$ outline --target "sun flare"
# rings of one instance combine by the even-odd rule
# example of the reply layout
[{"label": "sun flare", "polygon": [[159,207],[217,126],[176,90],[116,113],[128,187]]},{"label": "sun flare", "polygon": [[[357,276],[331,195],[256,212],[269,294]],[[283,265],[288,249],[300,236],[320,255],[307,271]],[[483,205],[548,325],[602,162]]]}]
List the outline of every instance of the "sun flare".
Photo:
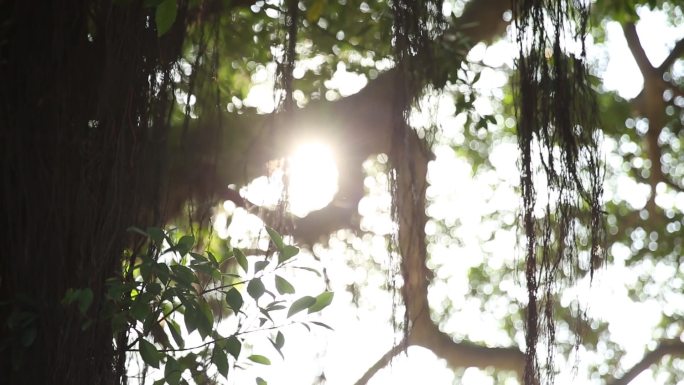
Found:
[{"label": "sun flare", "polygon": [[333,151],[328,145],[320,142],[308,142],[299,145],[289,158],[289,197],[290,209],[293,214],[302,217],[315,210],[325,207],[333,199],[338,187],[338,171]]}]

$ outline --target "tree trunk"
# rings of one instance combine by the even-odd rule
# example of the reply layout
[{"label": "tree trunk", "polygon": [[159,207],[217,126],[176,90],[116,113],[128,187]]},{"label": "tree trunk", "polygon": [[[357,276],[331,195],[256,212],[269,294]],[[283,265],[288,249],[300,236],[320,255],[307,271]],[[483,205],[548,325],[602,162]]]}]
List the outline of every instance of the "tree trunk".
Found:
[{"label": "tree trunk", "polygon": [[[165,72],[158,57],[171,57],[178,52],[175,34],[159,42],[155,33],[146,26],[147,10],[138,1],[122,6],[83,0],[79,1],[36,3],[19,1],[0,3],[1,26],[0,35],[0,135],[3,183],[0,205],[2,256],[0,260],[0,320],[2,324],[0,384],[113,384],[119,382],[110,320],[101,318],[87,326],[87,320],[97,318],[102,308],[106,280],[120,270],[121,252],[125,245],[125,229],[131,225],[160,218],[151,213],[158,183],[155,171],[163,156],[162,146],[152,142],[162,137],[167,106],[162,101],[149,108],[150,98],[168,100],[167,91],[158,84],[155,92],[153,74]],[[94,294],[92,304],[82,316],[77,306],[65,306],[60,302],[69,288],[90,288]],[[148,208],[143,220],[140,208]]]}]

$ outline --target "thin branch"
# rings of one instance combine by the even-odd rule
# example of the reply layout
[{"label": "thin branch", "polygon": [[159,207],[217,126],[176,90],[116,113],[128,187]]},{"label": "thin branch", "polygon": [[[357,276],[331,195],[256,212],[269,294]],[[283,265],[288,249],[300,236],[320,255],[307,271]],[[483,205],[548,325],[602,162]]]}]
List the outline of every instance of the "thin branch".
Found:
[{"label": "thin branch", "polygon": [[621,377],[609,383],[609,385],[627,385],[642,372],[658,362],[662,358],[669,355],[674,356],[684,356],[684,342],[677,340],[662,341],[659,346],[654,350],[648,353],[636,364]]},{"label": "thin branch", "polygon": [[680,39],[675,45],[668,56],[661,64],[658,68],[657,71],[661,74],[667,71],[674,63],[680,56],[684,55],[684,39]]},{"label": "thin branch", "polygon": [[406,343],[402,342],[394,346],[379,359],[374,365],[369,368],[359,380],[355,382],[355,385],[366,385],[369,380],[380,370],[384,368],[389,365],[393,358],[403,351]]},{"label": "thin branch", "polygon": [[623,24],[623,32],[630,50],[638,66],[643,77],[646,78],[652,76],[655,70],[648,58],[640,41],[635,25],[632,23]]}]

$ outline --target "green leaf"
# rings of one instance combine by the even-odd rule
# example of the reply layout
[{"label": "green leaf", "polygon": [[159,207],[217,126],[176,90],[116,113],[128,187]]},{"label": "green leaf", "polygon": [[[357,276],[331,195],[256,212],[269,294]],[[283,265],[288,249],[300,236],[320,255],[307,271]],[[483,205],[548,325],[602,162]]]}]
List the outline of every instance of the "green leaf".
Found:
[{"label": "green leaf", "polygon": [[248,271],[248,262],[246,257],[243,252],[239,249],[235,247],[234,252],[235,258],[238,264],[243,270],[246,274]]},{"label": "green leaf", "polygon": [[138,321],[144,321],[152,312],[146,297],[143,293],[137,296],[135,301],[131,307],[130,310],[131,315]]},{"label": "green leaf", "polygon": [[214,316],[210,306],[204,299],[199,302],[199,306],[202,313],[206,322],[204,324],[206,328],[207,326],[209,331],[212,329],[214,320]]},{"label": "green leaf", "polygon": [[173,272],[175,280],[179,283],[187,287],[191,286],[192,284],[197,282],[197,278],[195,274],[188,267],[181,265],[174,265],[170,267]]},{"label": "green leaf", "polygon": [[255,279],[250,280],[247,286],[247,291],[249,295],[253,298],[258,301],[259,298],[264,294],[265,290],[264,284],[263,283],[260,278],[253,278]]},{"label": "green leaf", "polygon": [[244,303],[242,296],[236,288],[232,287],[226,294],[226,301],[228,305],[235,313],[239,312]]},{"label": "green leaf", "polygon": [[161,354],[153,344],[143,339],[139,339],[139,351],[142,358],[145,363],[155,368],[159,369],[159,363],[161,358]]},{"label": "green leaf", "polygon": [[147,293],[148,293],[152,296],[156,296],[160,294],[162,289],[161,285],[159,283],[155,282],[150,282],[152,283],[147,284],[146,289]]},{"label": "green leaf", "polygon": [[278,331],[276,336],[275,343],[276,347],[279,349],[283,347],[285,342],[285,339],[283,334],[279,331]]},{"label": "green leaf", "polygon": [[269,313],[269,310],[264,308],[259,307],[260,312],[269,320],[272,322],[274,322],[272,318]]},{"label": "green leaf", "polygon": [[219,265],[219,263],[217,259],[214,255],[214,254],[209,251],[206,251],[208,258],[212,264],[213,266],[218,267]]},{"label": "green leaf", "polygon": [[156,8],[155,17],[155,21],[157,28],[157,33],[159,37],[163,36],[167,32],[168,32],[174,23],[177,15],[177,0],[163,0]]},{"label": "green leaf", "polygon": [[63,297],[61,302],[64,306],[69,305],[75,301],[77,297],[77,292],[72,288],[68,288],[65,293],[64,297]]},{"label": "green leaf", "polygon": [[315,321],[311,321],[311,323],[318,326],[323,327],[332,331],[334,331],[334,329],[328,325],[322,322]]},{"label": "green leaf", "polygon": [[278,353],[283,359],[285,358],[281,350],[285,342],[283,334],[279,331],[278,332],[274,341],[269,339],[269,340]]},{"label": "green leaf", "polygon": [[248,359],[256,363],[258,363],[264,365],[271,365],[271,361],[266,357],[261,355],[252,355],[248,357]]},{"label": "green leaf", "polygon": [[156,227],[150,227],[147,229],[147,233],[149,236],[157,246],[161,245],[166,236],[165,232],[161,229]]},{"label": "green leaf", "polygon": [[237,360],[241,351],[241,344],[240,340],[236,337],[234,336],[230,336],[227,340],[226,345],[226,349],[228,352],[230,354]]},{"label": "green leaf", "polygon": [[287,317],[288,318],[297,313],[308,308],[316,303],[316,298],[309,296],[304,296],[293,302],[288,311]]},{"label": "green leaf", "polygon": [[278,259],[278,264],[280,264],[290,259],[295,256],[299,253],[299,248],[296,247],[291,245],[286,245],[281,251],[279,254]]},{"label": "green leaf", "polygon": [[195,238],[191,235],[183,235],[185,236],[181,237],[176,246],[176,249],[181,256],[185,256],[193,247],[195,243]]},{"label": "green leaf", "polygon": [[229,368],[228,359],[224,350],[223,349],[215,348],[213,351],[212,359],[212,363],[216,365],[218,371],[224,378],[228,379],[228,374]]},{"label": "green leaf", "polygon": [[284,245],[283,240],[281,235],[273,229],[269,227],[266,227],[266,230],[269,235],[269,236],[276,247],[279,251],[284,249]]},{"label": "green leaf", "polygon": [[259,272],[263,270],[269,265],[269,261],[257,261],[255,264],[255,272]]},{"label": "green leaf", "polygon": [[184,348],[184,340],[181,333],[179,324],[173,320],[167,320],[168,325],[170,331],[173,338],[176,343],[181,349]]},{"label": "green leaf", "polygon": [[311,313],[320,311],[326,307],[332,302],[334,294],[333,292],[325,291],[316,297],[316,301],[310,308],[309,306],[308,312]]},{"label": "green leaf", "polygon": [[267,382],[260,377],[256,377],[256,384],[259,385],[267,385]]},{"label": "green leaf", "polygon": [[295,289],[292,284],[291,284],[285,279],[278,275],[275,275],[275,284],[277,291],[281,294],[291,294],[295,293]]},{"label": "green leaf", "polygon": [[164,377],[169,385],[179,385],[182,373],[183,370],[177,360],[175,360],[172,356],[168,356],[165,364],[164,373]]},{"label": "green leaf", "polygon": [[71,288],[68,288],[61,302],[62,304],[67,305],[77,302],[80,313],[85,315],[93,300],[93,293],[90,288],[78,289],[75,290]]},{"label": "green leaf", "polygon": [[198,310],[193,306],[186,306],[184,314],[184,321],[187,332],[189,334],[198,329],[198,323],[202,321],[198,321]]},{"label": "green leaf", "polygon": [[80,289],[80,291],[78,298],[78,304],[79,310],[81,314],[85,314],[89,308],[92,303],[93,299],[93,291],[89,288]]},{"label": "green leaf", "polygon": [[203,255],[198,253],[193,252],[189,252],[189,254],[193,259],[193,263],[209,262],[209,261],[206,256]]}]

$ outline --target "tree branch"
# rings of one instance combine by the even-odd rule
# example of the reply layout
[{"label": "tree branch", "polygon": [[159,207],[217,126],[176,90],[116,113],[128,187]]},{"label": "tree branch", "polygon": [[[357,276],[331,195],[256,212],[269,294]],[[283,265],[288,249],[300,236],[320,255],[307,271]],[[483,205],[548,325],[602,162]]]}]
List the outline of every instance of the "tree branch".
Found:
[{"label": "tree branch", "polygon": [[[330,206],[311,213],[305,218],[295,218],[295,236],[301,241],[310,245],[327,237],[330,233],[342,228],[358,229],[358,204],[364,193],[362,163],[371,156],[389,151],[390,136],[392,131],[391,103],[399,75],[397,69],[391,69],[369,82],[360,92],[334,102],[324,101],[312,101],[303,108],[295,110],[290,118],[290,127],[285,128],[276,126],[280,123],[278,116],[249,114],[231,115],[233,124],[222,145],[224,150],[219,151],[217,163],[220,167],[216,175],[199,174],[195,171],[202,168],[201,160],[189,163],[186,159],[179,163],[181,168],[172,182],[192,185],[195,191],[192,195],[199,201],[210,201],[210,197],[224,197],[227,183],[243,185],[255,178],[268,173],[265,166],[269,161],[286,156],[290,152],[294,140],[317,139],[329,143],[338,155],[339,189]],[[510,0],[475,0],[468,3],[461,17],[453,21],[452,26],[447,33],[458,37],[457,42],[466,41],[466,51],[480,41],[490,41],[502,34],[507,24],[501,15],[510,8]],[[170,193],[179,195],[170,198],[169,209],[173,214],[191,196],[189,187],[168,186]],[[205,148],[204,140],[197,135],[193,135],[194,144],[189,148]],[[211,131],[198,129],[198,133]],[[206,126],[213,123],[206,120]]]},{"label": "tree branch", "polygon": [[368,369],[360,379],[355,382],[355,385],[364,385],[380,370],[384,368],[389,365],[393,358],[404,350],[404,343],[401,343],[391,348],[388,352],[387,352],[372,366]]},{"label": "tree branch", "polygon": [[668,56],[661,64],[657,69],[658,73],[662,74],[668,70],[680,56],[684,55],[684,39],[680,39],[675,45]]},{"label": "tree branch", "polygon": [[489,347],[467,342],[458,342],[453,340],[451,336],[441,331],[428,314],[424,314],[414,325],[409,341],[410,345],[420,346],[430,350],[439,357],[447,361],[448,365],[453,368],[464,367],[477,367],[483,369],[491,367],[501,370],[508,370],[516,372],[522,379],[525,355],[516,347]]},{"label": "tree branch", "polygon": [[[468,367],[475,367],[483,369],[493,367],[499,370],[509,370],[517,373],[521,379],[524,366],[524,354],[516,347],[486,347],[464,341],[460,342],[454,341],[447,333],[441,332],[427,314],[415,321],[409,336],[408,345],[422,347],[431,351],[440,358],[445,360],[451,368]],[[393,358],[403,351],[404,343],[402,342],[388,351],[372,366],[371,366],[354,385],[364,385],[379,371],[390,363]]]},{"label": "tree branch", "polygon": [[655,71],[644,50],[639,38],[635,25],[632,23],[623,24],[623,32],[630,50],[636,62],[643,77],[646,78],[652,77]]},{"label": "tree branch", "polygon": [[669,340],[661,342],[659,346],[654,350],[648,353],[636,364],[631,368],[621,377],[609,382],[609,385],[627,385],[642,372],[647,369],[652,365],[657,363],[660,359],[666,356],[684,356],[684,343],[680,340]]}]

